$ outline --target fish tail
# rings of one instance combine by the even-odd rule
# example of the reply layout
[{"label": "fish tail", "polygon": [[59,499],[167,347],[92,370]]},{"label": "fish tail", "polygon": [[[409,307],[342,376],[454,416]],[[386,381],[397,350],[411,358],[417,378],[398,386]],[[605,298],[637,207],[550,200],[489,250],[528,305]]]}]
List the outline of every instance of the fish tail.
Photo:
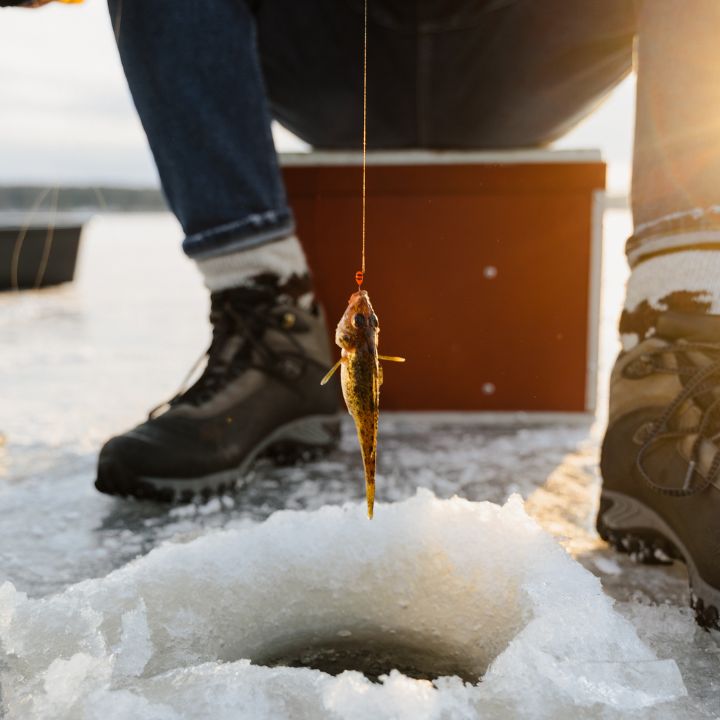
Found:
[{"label": "fish tail", "polygon": [[372,471],[368,473],[368,469],[366,466],[365,471],[366,495],[368,516],[371,520],[373,518],[375,491],[375,463],[373,457],[372,467]]},{"label": "fish tail", "polygon": [[371,414],[355,416],[358,437],[360,445],[363,463],[366,489],[367,509],[369,518],[373,517],[375,490],[376,457],[377,437],[377,418]]}]

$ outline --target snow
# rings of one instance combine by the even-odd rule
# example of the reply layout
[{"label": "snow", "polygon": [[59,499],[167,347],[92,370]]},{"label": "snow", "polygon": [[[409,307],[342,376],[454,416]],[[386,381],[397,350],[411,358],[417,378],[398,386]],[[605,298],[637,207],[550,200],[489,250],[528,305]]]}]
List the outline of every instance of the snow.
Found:
[{"label": "snow", "polygon": [[622,570],[618,564],[612,559],[602,557],[598,557],[593,559],[594,564],[600,572],[610,575],[618,575],[622,573]]},{"label": "snow", "polygon": [[[540,718],[576,717],[579,708],[621,714],[684,696],[687,692],[675,661],[661,660],[639,639],[633,625],[619,615],[594,576],[577,563],[526,514],[517,495],[503,505],[439,499],[422,490],[412,499],[379,507],[375,521],[364,519],[361,505],[351,504],[308,512],[280,512],[252,528],[211,533],[187,543],[169,543],[103,578],[82,582],[50,598],[30,599],[7,582],[0,592],[0,637],[7,667],[3,679],[9,718],[53,718],[104,718],[116,708],[116,695],[136,709],[136,717],[220,717],[231,707],[249,718],[379,718],[507,717],[508,713]],[[312,648],[374,653],[383,648],[390,659],[382,684],[374,685],[357,670],[332,676],[319,670],[263,666],[279,658],[298,657]],[[465,677],[434,682],[410,678],[392,668],[399,659],[431,678],[459,673]]]}]

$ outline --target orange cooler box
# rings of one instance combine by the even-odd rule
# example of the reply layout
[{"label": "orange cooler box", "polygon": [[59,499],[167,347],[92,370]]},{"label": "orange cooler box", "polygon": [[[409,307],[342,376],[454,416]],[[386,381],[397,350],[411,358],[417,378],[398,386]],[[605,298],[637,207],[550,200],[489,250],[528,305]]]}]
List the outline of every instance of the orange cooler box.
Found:
[{"label": "orange cooler box", "polygon": [[[600,255],[601,194],[605,181],[605,165],[595,151],[512,151],[508,152],[370,153],[367,174],[367,261],[365,285],[381,322],[381,353],[406,356],[406,364],[386,363],[381,405],[387,410],[583,412],[594,411]],[[314,153],[283,156],[282,161],[290,201],[321,299],[327,310],[330,336],[355,287],[354,275],[360,266],[361,222],[361,156],[357,153]]]}]

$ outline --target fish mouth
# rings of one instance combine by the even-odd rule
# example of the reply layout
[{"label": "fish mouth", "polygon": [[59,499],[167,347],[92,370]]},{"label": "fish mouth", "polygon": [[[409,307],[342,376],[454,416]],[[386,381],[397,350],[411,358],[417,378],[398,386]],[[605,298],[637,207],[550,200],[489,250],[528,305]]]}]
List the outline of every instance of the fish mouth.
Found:
[{"label": "fish mouth", "polygon": [[353,313],[359,313],[365,315],[370,315],[373,311],[367,292],[363,290],[359,290],[351,295],[348,302],[349,309],[351,309]]}]

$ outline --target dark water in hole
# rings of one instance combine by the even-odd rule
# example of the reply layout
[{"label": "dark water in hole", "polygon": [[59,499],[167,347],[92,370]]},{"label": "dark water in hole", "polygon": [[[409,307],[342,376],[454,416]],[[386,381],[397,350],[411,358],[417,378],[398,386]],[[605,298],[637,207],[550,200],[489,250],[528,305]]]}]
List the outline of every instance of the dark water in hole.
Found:
[{"label": "dark water in hole", "polygon": [[458,676],[464,681],[476,684],[480,679],[479,674],[461,663],[459,659],[419,648],[393,645],[378,646],[351,640],[346,640],[338,642],[325,643],[289,649],[260,663],[272,667],[278,666],[311,668],[333,675],[337,675],[347,670],[359,671],[373,682],[379,682],[379,677],[395,669],[407,676],[416,679],[433,680],[442,676]]}]

